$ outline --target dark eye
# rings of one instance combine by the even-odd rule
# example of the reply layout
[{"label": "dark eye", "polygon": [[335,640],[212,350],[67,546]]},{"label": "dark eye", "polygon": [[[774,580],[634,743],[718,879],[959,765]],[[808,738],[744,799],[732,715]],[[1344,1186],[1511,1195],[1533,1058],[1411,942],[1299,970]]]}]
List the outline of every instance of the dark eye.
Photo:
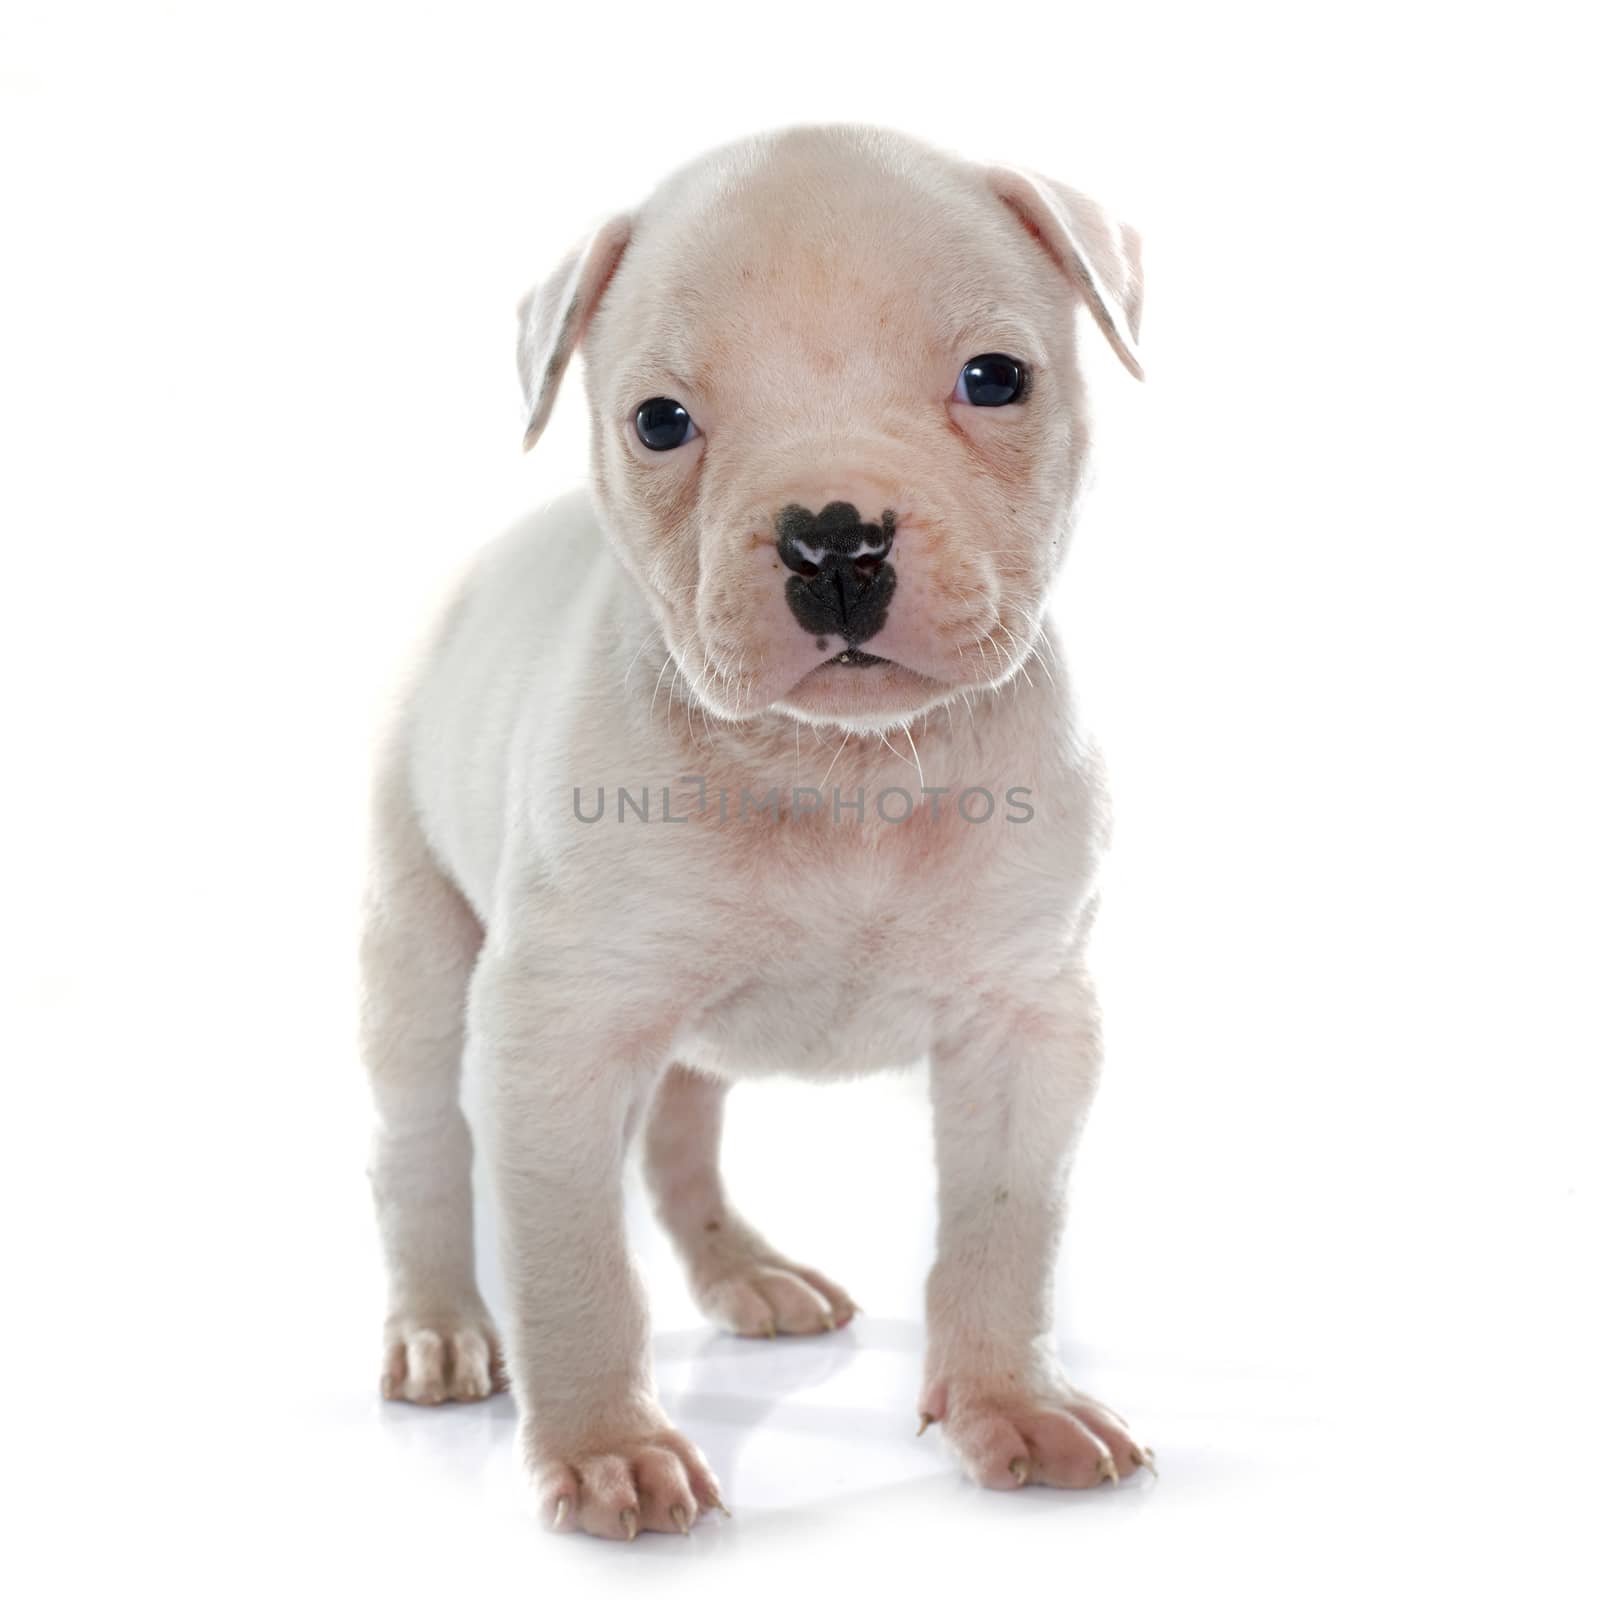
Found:
[{"label": "dark eye", "polygon": [[955,397],[959,402],[982,407],[991,407],[1011,404],[1021,399],[1026,387],[1027,375],[1025,367],[1017,359],[1001,353],[988,353],[969,360],[962,369],[956,386]]},{"label": "dark eye", "polygon": [[665,397],[654,397],[641,404],[636,412],[635,425],[639,437],[646,447],[655,451],[665,451],[677,448],[693,437],[696,430],[687,410],[676,401]]}]

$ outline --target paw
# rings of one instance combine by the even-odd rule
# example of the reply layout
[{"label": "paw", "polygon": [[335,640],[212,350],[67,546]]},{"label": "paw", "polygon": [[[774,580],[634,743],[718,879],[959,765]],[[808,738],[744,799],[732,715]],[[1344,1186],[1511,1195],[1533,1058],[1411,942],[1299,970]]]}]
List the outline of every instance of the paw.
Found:
[{"label": "paw", "polygon": [[666,1425],[599,1433],[555,1451],[534,1442],[527,1452],[542,1515],[552,1531],[578,1531],[602,1538],[631,1541],[642,1531],[687,1535],[701,1515],[712,1508],[727,1514],[716,1478],[695,1446],[676,1430]]},{"label": "paw", "polygon": [[485,1311],[468,1313],[429,1316],[396,1314],[387,1319],[381,1393],[385,1399],[432,1405],[450,1401],[478,1401],[508,1387],[499,1335]]},{"label": "paw", "polygon": [[772,1337],[778,1334],[811,1335],[842,1329],[860,1311],[846,1291],[820,1273],[773,1255],[750,1255],[731,1261],[724,1259],[706,1264],[692,1276],[696,1298],[703,1312],[720,1327],[745,1337]]},{"label": "paw", "polygon": [[1024,1392],[971,1380],[954,1379],[931,1384],[925,1392],[922,1411],[923,1427],[938,1421],[972,1479],[985,1488],[1008,1490],[1036,1483],[1059,1488],[1092,1488],[1104,1483],[1114,1483],[1144,1467],[1154,1472],[1154,1453],[1136,1441],[1125,1421],[1106,1406],[1065,1385]]}]

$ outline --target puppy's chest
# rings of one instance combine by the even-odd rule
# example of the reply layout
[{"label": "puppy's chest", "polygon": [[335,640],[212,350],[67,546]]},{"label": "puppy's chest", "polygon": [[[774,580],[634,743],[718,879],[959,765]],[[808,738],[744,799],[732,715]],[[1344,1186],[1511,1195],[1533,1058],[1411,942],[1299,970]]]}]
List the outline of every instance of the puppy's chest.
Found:
[{"label": "puppy's chest", "polygon": [[820,1077],[910,1064],[926,1053],[943,1017],[980,981],[994,937],[988,906],[998,889],[977,859],[909,838],[814,848],[776,847],[764,863],[718,897],[726,936],[715,941],[723,980],[714,999],[696,1020],[686,1052],[700,1065],[732,1075],[782,1071]]}]

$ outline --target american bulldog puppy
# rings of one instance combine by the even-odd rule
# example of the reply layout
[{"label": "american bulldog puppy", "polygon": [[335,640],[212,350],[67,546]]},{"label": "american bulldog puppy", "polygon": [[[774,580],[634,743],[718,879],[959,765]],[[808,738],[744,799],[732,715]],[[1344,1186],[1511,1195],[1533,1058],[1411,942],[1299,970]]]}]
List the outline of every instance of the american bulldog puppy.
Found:
[{"label": "american bulldog puppy", "polygon": [[[576,350],[584,352],[593,443],[588,487],[526,519],[482,553],[427,644],[378,759],[364,957],[363,1042],[378,1117],[372,1175],[390,1287],[382,1391],[416,1403],[481,1399],[508,1379],[519,1405],[522,1450],[550,1525],[611,1538],[687,1530],[721,1495],[708,1463],[665,1414],[653,1388],[645,1297],[623,1230],[622,1165],[636,1135],[656,1207],[707,1317],[739,1335],[827,1335],[856,1314],[843,1288],[769,1242],[726,1193],[717,1168],[723,1097],[736,1079],[780,1072],[820,1081],[928,1060],[941,1207],[921,1408],[982,1486],[1093,1487],[1150,1463],[1126,1422],[1067,1381],[1052,1347],[1052,1286],[1066,1176],[1101,1070],[1100,1020],[1085,956],[1108,817],[1102,774],[1053,642],[1045,596],[1069,546],[1091,436],[1077,341],[1090,324],[1135,376],[1141,284],[1138,237],[1073,188],[1010,168],[975,164],[882,129],[796,128],[730,145],[684,167],[633,212],[607,220],[521,305],[518,354],[531,448]],[[508,1298],[505,1352],[474,1280],[469,1130],[457,1100],[468,1043],[484,1064]]]}]

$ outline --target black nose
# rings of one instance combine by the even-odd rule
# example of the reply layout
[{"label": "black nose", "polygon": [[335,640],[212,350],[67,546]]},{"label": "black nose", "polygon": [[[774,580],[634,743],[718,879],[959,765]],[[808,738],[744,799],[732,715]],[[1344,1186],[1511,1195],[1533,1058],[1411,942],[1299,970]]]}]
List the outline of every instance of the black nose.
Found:
[{"label": "black nose", "polygon": [[817,635],[839,634],[853,647],[881,630],[895,586],[895,569],[887,560],[894,539],[895,512],[885,509],[878,524],[866,523],[850,502],[834,501],[815,514],[795,503],[784,507],[777,517],[777,546],[780,557],[793,574],[786,582],[786,598],[800,626]]}]

